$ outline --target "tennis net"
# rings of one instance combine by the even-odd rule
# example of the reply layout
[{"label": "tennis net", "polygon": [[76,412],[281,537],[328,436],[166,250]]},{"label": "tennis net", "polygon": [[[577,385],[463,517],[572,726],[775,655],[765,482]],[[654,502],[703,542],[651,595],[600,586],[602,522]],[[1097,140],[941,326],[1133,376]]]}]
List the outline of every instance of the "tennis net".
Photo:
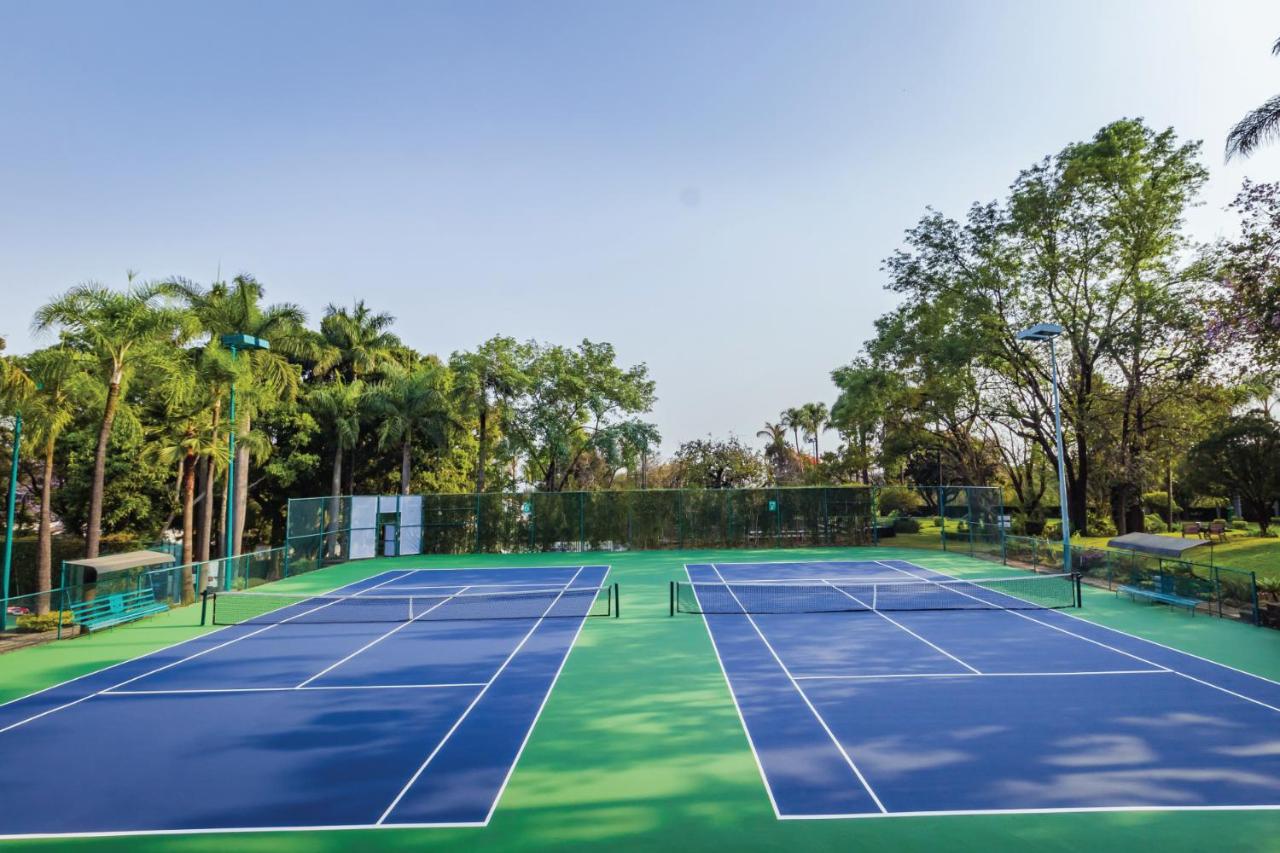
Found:
[{"label": "tennis net", "polygon": [[670,590],[670,613],[742,614],[768,614],[867,611],[965,610],[1021,610],[1066,608],[1080,606],[1078,577],[1072,573],[1001,578],[888,581],[861,581],[839,578],[797,581],[672,582]]},{"label": "tennis net", "polygon": [[207,619],[216,625],[253,624],[393,623],[413,621],[436,621],[617,616],[619,611],[619,586],[615,584],[583,588],[443,593],[420,595],[319,595],[253,591],[207,592],[205,598],[201,624]]}]

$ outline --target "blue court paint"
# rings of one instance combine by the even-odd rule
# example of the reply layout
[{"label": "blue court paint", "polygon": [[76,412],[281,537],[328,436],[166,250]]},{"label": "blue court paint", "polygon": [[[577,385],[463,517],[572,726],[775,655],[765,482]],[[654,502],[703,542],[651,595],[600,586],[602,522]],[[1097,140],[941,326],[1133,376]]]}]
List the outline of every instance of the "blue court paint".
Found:
[{"label": "blue court paint", "polygon": [[[99,782],[70,793],[54,774],[7,791],[0,809],[0,836],[51,834],[426,824],[484,824],[586,617],[588,602],[583,597],[554,611],[556,617],[371,624],[294,623],[232,626],[0,707],[0,748],[0,766],[16,766],[36,754],[52,766],[111,768]],[[398,595],[414,585],[442,585],[447,593],[475,585],[549,585],[556,588],[589,589],[604,585],[607,566],[526,569],[393,571],[344,588],[337,592]]]},{"label": "blue court paint", "polygon": [[[1253,807],[1280,808],[1280,684],[1223,666],[1056,611],[931,612],[717,615],[703,616],[743,719],[779,818],[866,817],[910,813],[956,813],[1030,810]],[[857,563],[690,565],[686,570],[694,583],[788,578],[953,580],[948,576],[902,561]],[[994,593],[962,587],[980,598]]]}]

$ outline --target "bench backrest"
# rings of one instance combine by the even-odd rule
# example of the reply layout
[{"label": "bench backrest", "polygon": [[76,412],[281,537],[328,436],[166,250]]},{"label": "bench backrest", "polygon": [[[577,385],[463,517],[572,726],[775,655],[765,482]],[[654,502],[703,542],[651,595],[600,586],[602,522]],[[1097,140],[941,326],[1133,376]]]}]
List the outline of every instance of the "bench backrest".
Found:
[{"label": "bench backrest", "polygon": [[1223,522],[1212,522],[1209,526],[1209,531],[1214,534],[1224,533],[1226,530],[1226,524]]},{"label": "bench backrest", "polygon": [[1199,533],[1201,528],[1199,522],[1184,522],[1182,525],[1182,533]]},{"label": "bench backrest", "polygon": [[69,608],[77,621],[92,620],[101,616],[123,614],[130,610],[155,603],[154,592],[150,587],[146,589],[100,596],[93,599],[72,604]]}]

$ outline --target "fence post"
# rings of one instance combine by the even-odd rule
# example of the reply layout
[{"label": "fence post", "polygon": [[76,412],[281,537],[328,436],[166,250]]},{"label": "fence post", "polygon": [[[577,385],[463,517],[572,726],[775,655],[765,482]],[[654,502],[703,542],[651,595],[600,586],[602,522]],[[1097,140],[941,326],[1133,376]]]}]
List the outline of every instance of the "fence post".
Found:
[{"label": "fence post", "polygon": [[585,551],[585,531],[584,512],[585,492],[579,490],[578,494],[579,512],[579,553]]},{"label": "fence post", "polygon": [[942,550],[947,552],[946,515],[945,490],[940,484],[938,491],[938,504],[939,508]]}]

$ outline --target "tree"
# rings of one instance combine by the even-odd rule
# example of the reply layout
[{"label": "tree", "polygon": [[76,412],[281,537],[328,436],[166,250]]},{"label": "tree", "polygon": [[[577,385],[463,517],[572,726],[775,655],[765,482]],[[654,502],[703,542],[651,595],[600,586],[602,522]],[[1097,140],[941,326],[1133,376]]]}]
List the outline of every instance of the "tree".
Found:
[{"label": "tree", "polygon": [[[1234,155],[1248,156],[1263,143],[1280,134],[1280,95],[1276,95],[1257,108],[1251,111],[1235,125],[1227,137],[1226,146],[1226,157],[1229,161]],[[1280,38],[1272,45],[1272,54],[1280,57]]]},{"label": "tree", "polygon": [[759,453],[732,436],[727,440],[714,440],[709,436],[705,439],[697,439],[682,443],[673,457],[674,481],[671,485],[678,488],[705,488],[709,489],[740,488],[760,485],[763,481],[765,467]]},{"label": "tree", "polygon": [[307,400],[309,409],[324,430],[333,449],[332,464],[330,522],[331,532],[329,546],[329,555],[337,555],[339,547],[336,530],[342,525],[340,507],[342,488],[342,476],[345,451],[355,445],[360,433],[360,416],[365,387],[361,380],[345,381],[341,376],[310,391]]},{"label": "tree", "polygon": [[130,380],[139,367],[176,343],[192,331],[190,320],[183,313],[159,305],[164,288],[155,284],[134,284],[130,273],[127,289],[118,292],[96,284],[79,285],[36,311],[35,325],[40,331],[60,326],[68,345],[82,349],[97,359],[100,377],[106,391],[94,458],[93,476],[86,532],[86,556],[97,557],[100,545],[106,461],[109,441],[122,397]]},{"label": "tree", "polygon": [[[270,447],[252,432],[255,417],[265,410],[296,397],[301,381],[301,370],[289,358],[318,358],[321,354],[313,337],[305,333],[306,314],[293,303],[262,305],[265,289],[252,275],[240,274],[230,282],[216,281],[206,289],[194,282],[176,277],[161,284],[162,291],[183,301],[216,350],[206,350],[204,374],[211,385],[207,409],[212,415],[212,434],[205,446],[217,447],[222,405],[234,380],[237,394],[237,445],[234,492],[235,509],[234,552],[241,553],[247,514],[251,455],[256,447],[262,459]],[[271,349],[238,351],[234,366],[224,359],[216,369],[212,362],[221,359],[221,336],[242,333],[267,340]],[[214,478],[207,473],[217,467],[206,457],[205,512],[201,534],[203,559],[208,559]]]},{"label": "tree", "polygon": [[[61,434],[73,421],[83,406],[93,398],[95,389],[89,375],[93,366],[87,357],[74,349],[59,346],[41,350],[23,359],[20,369],[29,380],[28,388],[16,401],[20,406],[30,439],[41,460],[37,558],[37,590],[45,594],[52,589],[52,524],[51,511],[55,464],[55,450]],[[49,607],[48,595],[41,595],[37,601],[37,612],[46,613]],[[13,531],[6,531],[6,535],[13,536]]]},{"label": "tree", "polygon": [[363,300],[357,300],[350,311],[331,303],[326,308],[320,326],[321,349],[316,361],[315,373],[322,376],[334,373],[347,382],[367,378],[378,373],[402,353],[404,348],[398,337],[389,330],[395,319],[391,313],[370,311]]},{"label": "tree", "polygon": [[1246,519],[1258,522],[1261,532],[1266,533],[1270,524],[1273,502],[1280,498],[1280,424],[1260,414],[1251,413],[1229,419],[1207,437],[1192,447],[1187,462],[1189,478],[1198,490],[1223,497],[1239,495]]},{"label": "tree", "polygon": [[795,450],[799,454],[801,446],[799,434],[804,427],[804,413],[800,407],[792,407],[781,411],[779,424],[793,432]]},{"label": "tree", "polygon": [[507,420],[506,432],[516,451],[524,457],[533,477],[544,491],[562,491],[584,454],[594,450],[601,433],[635,415],[649,411],[655,398],[654,385],[644,364],[622,369],[617,363],[613,345],[585,340],[576,348],[530,344],[520,372],[526,380]]},{"label": "tree", "polygon": [[822,431],[827,427],[829,420],[829,412],[825,403],[806,403],[800,409],[802,417],[802,427],[807,437],[813,443],[815,465],[820,460],[819,443],[819,437]]},{"label": "tree", "polygon": [[475,471],[475,492],[485,492],[491,437],[495,423],[500,423],[509,416],[512,403],[527,385],[527,378],[522,372],[522,365],[530,360],[533,344],[519,344],[514,338],[496,336],[483,344],[474,352],[455,352],[450,358],[450,366],[454,374],[454,402],[462,416],[476,419],[478,444]]},{"label": "tree", "polygon": [[400,494],[409,495],[412,466],[412,450],[415,439],[422,439],[442,448],[447,442],[447,432],[452,423],[449,407],[451,376],[447,368],[431,357],[409,368],[397,366],[387,368],[387,378],[371,389],[371,409],[378,419],[377,437],[380,450],[394,445],[400,449]]},{"label": "tree", "polygon": [[1246,180],[1230,207],[1241,216],[1241,232],[1238,239],[1222,241],[1211,261],[1220,290],[1214,303],[1210,325],[1210,342],[1219,348],[1242,346],[1255,368],[1272,369],[1280,368],[1280,183],[1253,183]]}]

